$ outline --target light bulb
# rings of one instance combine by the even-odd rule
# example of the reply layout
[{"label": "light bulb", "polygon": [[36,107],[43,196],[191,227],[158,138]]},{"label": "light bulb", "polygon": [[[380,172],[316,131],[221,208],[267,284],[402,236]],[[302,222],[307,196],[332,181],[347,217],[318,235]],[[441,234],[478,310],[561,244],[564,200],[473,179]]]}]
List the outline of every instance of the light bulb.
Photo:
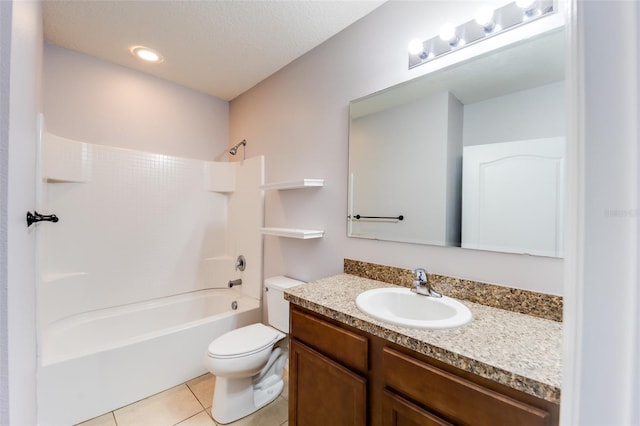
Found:
[{"label": "light bulb", "polygon": [[158,63],[163,61],[163,57],[156,51],[147,47],[141,46],[135,46],[130,48],[130,52],[136,57],[145,61]]},{"label": "light bulb", "polygon": [[530,19],[538,15],[540,11],[538,5],[538,0],[516,0],[516,5],[523,10],[523,21]]},{"label": "light bulb", "polygon": [[520,8],[524,10],[529,10],[533,8],[537,0],[516,0],[516,5]]},{"label": "light bulb", "polygon": [[495,26],[494,17],[494,10],[491,6],[487,5],[482,5],[477,11],[475,15],[475,20],[477,24],[485,28],[491,27]]},{"label": "light bulb", "polygon": [[456,39],[457,38],[456,33],[456,29],[454,25],[448,22],[444,24],[441,26],[440,31],[439,37],[444,41],[450,42]]},{"label": "light bulb", "polygon": [[450,23],[446,23],[441,27],[439,36],[443,41],[447,41],[452,48],[464,45],[464,40],[461,40],[459,36],[456,33],[456,27]]},{"label": "light bulb", "polygon": [[419,39],[415,38],[410,41],[410,42],[408,46],[409,53],[412,55],[418,55],[424,52],[423,42]]}]

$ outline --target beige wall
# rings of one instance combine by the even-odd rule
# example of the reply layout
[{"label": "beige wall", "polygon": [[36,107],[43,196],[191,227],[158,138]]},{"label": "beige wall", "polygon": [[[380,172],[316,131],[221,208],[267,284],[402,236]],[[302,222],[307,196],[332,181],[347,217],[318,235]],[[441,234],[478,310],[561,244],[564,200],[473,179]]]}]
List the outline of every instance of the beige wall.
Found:
[{"label": "beige wall", "polygon": [[[265,226],[284,226],[325,230],[325,238],[318,240],[295,240],[265,236],[265,277],[282,274],[303,280],[312,280],[341,272],[343,257],[409,268],[421,266],[433,272],[562,295],[563,260],[556,259],[468,250],[451,247],[439,247],[348,238],[346,234],[348,143],[348,109],[349,101],[411,78],[425,72],[421,67],[408,72],[407,42],[416,36],[426,38],[434,36],[442,23],[448,20],[459,23],[472,19],[478,2],[458,1],[398,2],[387,3],[347,29],[289,65],[231,102],[230,117],[230,140],[248,139],[247,156],[265,155],[265,182],[304,178],[325,178],[325,187],[320,189],[288,191],[265,194]],[[418,158],[415,167],[421,167]]]},{"label": "beige wall", "polygon": [[66,138],[92,143],[176,156],[206,160],[212,160],[228,146],[228,102],[184,87],[173,83],[53,45],[45,45],[43,87],[45,124],[47,131]]}]

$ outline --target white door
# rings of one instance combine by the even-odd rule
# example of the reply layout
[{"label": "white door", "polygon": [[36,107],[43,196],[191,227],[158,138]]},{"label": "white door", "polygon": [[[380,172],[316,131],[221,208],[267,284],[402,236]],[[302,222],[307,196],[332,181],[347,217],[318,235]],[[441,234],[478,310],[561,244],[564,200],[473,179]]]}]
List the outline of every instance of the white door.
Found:
[{"label": "white door", "polygon": [[562,256],[563,201],[564,175],[564,138],[559,137],[480,145],[464,147],[463,158],[463,184],[462,247],[504,252],[521,253],[558,257]]},{"label": "white door", "polygon": [[7,179],[7,194],[0,201],[6,203],[7,225],[7,267],[6,296],[8,325],[6,329],[7,339],[8,395],[2,395],[2,404],[8,403],[8,425],[36,425],[36,383],[35,242],[34,227],[27,228],[25,217],[28,210],[34,211],[35,203],[35,172],[40,76],[42,53],[42,25],[41,6],[39,2],[16,1],[11,3],[11,7],[2,6],[2,24],[11,23],[11,46],[8,56],[4,45],[2,51],[2,65],[9,65],[8,144],[7,168],[1,170]]}]

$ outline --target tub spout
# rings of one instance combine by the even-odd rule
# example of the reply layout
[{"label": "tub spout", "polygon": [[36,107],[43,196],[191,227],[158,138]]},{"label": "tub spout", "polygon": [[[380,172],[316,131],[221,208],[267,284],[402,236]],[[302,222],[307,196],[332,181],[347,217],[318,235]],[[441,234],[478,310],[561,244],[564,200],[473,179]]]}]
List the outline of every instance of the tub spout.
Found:
[{"label": "tub spout", "polygon": [[242,279],[237,279],[235,280],[230,280],[228,283],[228,287],[230,288],[237,285],[241,285],[242,283]]}]

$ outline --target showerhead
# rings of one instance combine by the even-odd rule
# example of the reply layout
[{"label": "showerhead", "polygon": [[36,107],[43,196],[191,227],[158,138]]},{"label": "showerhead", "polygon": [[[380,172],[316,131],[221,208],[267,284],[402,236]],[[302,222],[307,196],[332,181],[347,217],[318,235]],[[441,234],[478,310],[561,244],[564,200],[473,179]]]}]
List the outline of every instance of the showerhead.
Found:
[{"label": "showerhead", "polygon": [[246,146],[246,140],[242,140],[242,141],[234,146],[228,151],[230,154],[235,156],[237,153],[239,147],[242,146]]}]

